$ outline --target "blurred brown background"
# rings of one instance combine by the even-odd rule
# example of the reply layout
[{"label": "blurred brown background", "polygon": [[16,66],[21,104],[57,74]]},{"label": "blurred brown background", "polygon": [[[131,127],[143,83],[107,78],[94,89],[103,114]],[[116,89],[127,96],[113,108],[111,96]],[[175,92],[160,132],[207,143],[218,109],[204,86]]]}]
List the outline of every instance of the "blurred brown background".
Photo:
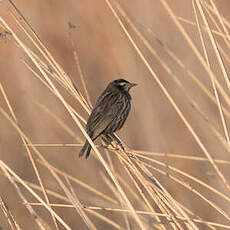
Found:
[{"label": "blurred brown background", "polygon": [[[204,154],[155,81],[135,51],[104,1],[69,1],[41,0],[21,1],[15,0],[15,4],[22,12],[56,60],[77,86],[82,90],[82,86],[73,57],[73,49],[70,41],[68,25],[69,21],[77,27],[71,30],[71,36],[74,40],[90,96],[93,104],[100,93],[111,80],[122,77],[130,81],[138,83],[138,87],[132,90],[133,106],[128,120],[122,130],[118,134],[131,149],[167,153],[171,153],[204,157]],[[21,127],[33,143],[77,143],[75,139],[68,134],[45,112],[35,102],[39,102],[48,108],[70,126],[75,133],[84,140],[83,136],[59,100],[50,93],[47,88],[26,69],[20,59],[28,59],[11,38],[0,38],[0,80],[11,102]],[[217,106],[211,102],[190,78],[184,69],[178,67],[175,63],[166,53],[153,34],[172,50],[183,62],[186,67],[195,73],[208,89],[212,90],[210,79],[202,66],[164,8],[160,1],[143,0],[135,1],[118,1],[137,27],[148,40],[159,56],[167,63],[186,89],[186,91],[199,106],[209,120],[224,135]],[[191,105],[183,92],[168,73],[163,69],[159,63],[146,49],[128,26],[130,32],[150,63],[156,73],[207,148],[214,158],[229,159],[229,155],[214,135],[211,134],[207,123],[200,114]],[[106,193],[111,193],[100,177],[100,171],[105,171],[100,163],[92,156],[87,161],[77,158],[80,147],[38,147],[51,164],[83,181]],[[20,136],[4,117],[0,114],[0,158],[24,179],[28,181],[37,183],[36,177],[21,141]],[[199,198],[168,178],[156,173],[154,174],[173,196],[177,200],[206,220],[226,223],[224,219]],[[220,191],[227,194],[225,189],[213,170],[209,163],[170,158],[166,156],[157,159],[187,172],[199,178]],[[38,229],[19,198],[14,188],[6,177],[0,176],[0,195],[5,200],[22,229]],[[194,14],[191,1],[176,0],[168,2],[176,15],[195,22]],[[78,215],[69,208],[54,208],[73,229],[87,229]],[[80,200],[88,205],[94,205],[101,204],[101,200],[96,199],[92,194],[75,185],[74,186]],[[0,14],[14,29],[16,26],[10,15],[12,8],[7,1],[3,0],[0,4]],[[196,185],[196,189],[220,206],[228,213],[230,210],[229,205],[218,197],[214,197],[212,193]],[[213,68],[225,90],[227,90],[209,40],[206,44],[209,52]],[[60,189],[54,179],[43,167],[39,166],[46,186],[61,193]],[[201,52],[201,46],[197,27],[182,22],[182,24]],[[230,2],[226,0],[220,0],[216,2],[219,12],[229,19]],[[81,114],[85,119],[89,116],[81,107],[78,102],[73,101],[63,90],[63,94],[68,100]],[[47,211],[41,207],[36,207],[37,213],[52,225],[51,219]],[[96,218],[92,220],[99,229],[113,229]],[[9,229],[5,216],[0,212],[0,225],[5,229]],[[102,213],[109,216],[116,221],[123,223],[123,219],[119,220],[119,215]],[[31,47],[33,47],[20,31],[16,29],[21,39]],[[226,178],[230,179],[228,166],[223,166],[223,171]],[[0,106],[9,111],[1,95]],[[221,38],[217,37],[220,43],[224,45]],[[116,157],[113,162],[116,166]],[[32,197],[25,192],[33,201]],[[230,66],[226,65],[228,71]]]}]

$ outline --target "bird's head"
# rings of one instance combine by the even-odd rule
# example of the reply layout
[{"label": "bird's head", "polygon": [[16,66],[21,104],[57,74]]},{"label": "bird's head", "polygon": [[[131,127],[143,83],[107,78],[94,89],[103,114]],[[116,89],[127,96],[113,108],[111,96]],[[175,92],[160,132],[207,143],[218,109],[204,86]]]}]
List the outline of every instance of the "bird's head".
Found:
[{"label": "bird's head", "polygon": [[132,87],[137,85],[138,84],[128,82],[127,80],[121,79],[116,79],[118,80],[113,80],[115,81],[111,82],[112,86],[117,88],[118,89],[122,91],[129,91]]}]

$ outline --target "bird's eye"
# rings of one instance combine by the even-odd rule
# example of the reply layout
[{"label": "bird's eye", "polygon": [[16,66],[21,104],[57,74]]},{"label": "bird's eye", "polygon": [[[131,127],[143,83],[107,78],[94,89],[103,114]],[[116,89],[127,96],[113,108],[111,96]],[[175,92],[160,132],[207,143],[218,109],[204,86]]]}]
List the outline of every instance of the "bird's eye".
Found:
[{"label": "bird's eye", "polygon": [[119,85],[121,86],[123,86],[127,83],[123,82],[120,82]]}]

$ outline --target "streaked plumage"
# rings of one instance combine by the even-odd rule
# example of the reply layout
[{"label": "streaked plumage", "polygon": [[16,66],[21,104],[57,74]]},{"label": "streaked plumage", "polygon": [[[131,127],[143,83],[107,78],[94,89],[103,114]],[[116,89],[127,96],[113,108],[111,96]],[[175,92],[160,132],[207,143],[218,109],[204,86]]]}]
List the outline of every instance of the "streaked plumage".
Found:
[{"label": "streaked plumage", "polygon": [[[86,130],[88,134],[93,141],[101,135],[107,136],[112,134],[123,126],[127,118],[130,111],[131,105],[131,97],[129,91],[132,87],[136,85],[127,81],[123,79],[118,79],[109,83],[109,84],[102,94],[99,97],[87,121]],[[86,150],[86,156],[84,157],[88,158],[91,150],[91,146],[87,140],[79,154],[79,157],[83,156]]]}]

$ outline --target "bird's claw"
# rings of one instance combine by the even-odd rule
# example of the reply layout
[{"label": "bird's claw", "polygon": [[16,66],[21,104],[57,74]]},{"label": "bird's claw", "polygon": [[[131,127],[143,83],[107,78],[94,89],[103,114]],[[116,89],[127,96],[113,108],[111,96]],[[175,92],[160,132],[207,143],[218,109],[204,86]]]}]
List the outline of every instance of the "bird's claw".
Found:
[{"label": "bird's claw", "polygon": [[110,143],[105,145],[103,144],[100,145],[100,147],[111,150],[115,151],[119,151],[120,150],[125,151],[125,149],[122,144],[116,143],[117,142],[113,143],[115,142],[110,142]]}]

